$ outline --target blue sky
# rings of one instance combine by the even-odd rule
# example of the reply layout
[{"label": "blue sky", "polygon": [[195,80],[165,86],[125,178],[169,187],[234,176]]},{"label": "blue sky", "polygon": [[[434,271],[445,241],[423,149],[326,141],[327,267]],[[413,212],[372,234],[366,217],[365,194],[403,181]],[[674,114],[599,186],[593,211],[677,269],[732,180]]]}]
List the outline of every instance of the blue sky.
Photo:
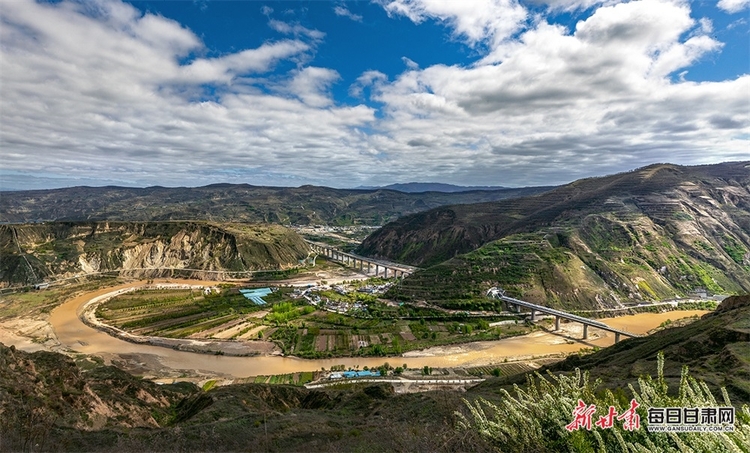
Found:
[{"label": "blue sky", "polygon": [[307,184],[346,187],[416,181],[433,181],[467,185],[517,186],[566,183],[578,178],[623,171],[660,161],[687,165],[750,159],[750,0],[691,2],[675,0],[601,1],[591,0],[463,0],[384,0],[371,2],[161,1],[19,2],[0,2],[0,158],[0,188],[27,189],[78,185],[193,186],[222,182],[293,186]]}]

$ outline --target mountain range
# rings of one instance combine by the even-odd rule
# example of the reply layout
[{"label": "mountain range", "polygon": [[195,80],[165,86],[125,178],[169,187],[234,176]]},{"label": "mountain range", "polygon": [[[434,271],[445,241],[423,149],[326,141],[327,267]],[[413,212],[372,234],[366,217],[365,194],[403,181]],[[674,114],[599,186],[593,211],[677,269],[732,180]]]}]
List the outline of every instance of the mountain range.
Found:
[{"label": "mountain range", "polygon": [[485,300],[484,293],[491,286],[501,286],[512,295],[548,305],[582,309],[614,308],[626,301],[654,300],[686,295],[699,288],[718,293],[750,292],[750,162],[731,162],[721,164],[690,167],[660,164],[606,177],[583,179],[534,196],[478,204],[446,206],[399,218],[371,234],[359,247],[358,253],[406,263],[425,268],[406,279],[388,295],[401,300],[424,300],[446,306],[461,307]]},{"label": "mountain range", "polygon": [[[695,290],[728,295],[750,291],[750,162],[732,162],[690,167],[659,163],[625,173],[580,180],[555,188],[543,187],[450,193],[403,193],[391,190],[344,190],[319,187],[275,188],[222,184],[196,188],[147,188],[91,187],[4,193],[0,199],[0,218],[4,223],[62,220],[90,222],[84,226],[39,226],[39,234],[29,229],[29,237],[39,237],[25,245],[31,265],[24,264],[10,233],[21,226],[3,230],[2,280],[6,283],[31,281],[22,271],[33,267],[43,275],[81,271],[85,263],[124,264],[126,244],[157,240],[146,232],[166,227],[202,231],[209,227],[193,220],[209,221],[214,232],[225,222],[342,225],[388,223],[365,239],[356,253],[414,265],[422,268],[392,288],[387,296],[400,301],[424,301],[448,308],[477,309],[489,304],[485,291],[497,285],[513,296],[566,309],[620,308],[626,304],[688,296]],[[142,223],[117,228],[142,232],[110,241],[79,239],[108,237],[93,219]],[[200,269],[253,269],[250,258],[210,262],[183,260]],[[160,236],[163,250],[181,246],[172,233]],[[292,264],[301,253],[298,249],[284,264],[275,259],[267,262],[273,268]],[[180,223],[144,228],[145,223],[188,218]],[[98,234],[78,233],[66,234],[82,227]],[[89,253],[100,253],[92,262]]]},{"label": "mountain range", "polygon": [[506,189],[506,187],[498,186],[464,186],[442,183],[433,183],[412,182],[408,183],[400,183],[377,187],[369,186],[361,186],[357,189],[370,189],[368,190],[380,189],[393,190],[408,193],[435,192],[453,193],[457,192],[478,191],[492,191]]},{"label": "mountain range", "polygon": [[154,187],[144,188],[110,187],[76,187],[60,189],[7,192],[0,193],[0,223],[21,223],[62,220],[158,221],[171,220],[205,220],[217,222],[261,222],[303,225],[380,225],[402,216],[445,205],[491,201],[531,195],[547,191],[550,187],[506,188],[494,190],[476,190],[468,192],[444,193],[440,192],[408,193],[385,189],[369,190],[340,189],[312,186],[304,186],[295,188],[254,186],[243,184],[216,184],[197,188],[176,188]]}]

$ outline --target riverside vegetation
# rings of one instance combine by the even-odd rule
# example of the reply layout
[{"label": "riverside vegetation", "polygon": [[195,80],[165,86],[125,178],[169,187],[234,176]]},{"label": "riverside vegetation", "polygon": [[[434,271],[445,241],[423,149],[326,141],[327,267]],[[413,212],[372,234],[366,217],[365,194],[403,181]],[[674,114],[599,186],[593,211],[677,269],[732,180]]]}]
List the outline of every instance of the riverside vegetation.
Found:
[{"label": "riverside vegetation", "polygon": [[[293,288],[281,286],[265,298],[269,305],[259,306],[242,296],[236,288],[226,285],[217,293],[206,294],[198,290],[142,290],[120,295],[98,306],[95,315],[103,322],[137,335],[158,336],[170,338],[216,339],[245,341],[264,340],[275,342],[284,353],[304,358],[318,358],[348,356],[376,356],[397,355],[407,351],[434,346],[502,338],[526,333],[534,328],[522,321],[491,328],[489,322],[515,319],[501,316],[488,316],[484,318],[470,318],[461,313],[452,313],[430,308],[405,305],[387,304],[373,295],[353,290],[345,294],[330,290],[316,291],[316,296],[330,303],[349,303],[361,308],[347,314],[325,311],[309,304],[305,298],[292,298]],[[382,278],[350,283],[353,288],[375,283],[383,283]]]}]

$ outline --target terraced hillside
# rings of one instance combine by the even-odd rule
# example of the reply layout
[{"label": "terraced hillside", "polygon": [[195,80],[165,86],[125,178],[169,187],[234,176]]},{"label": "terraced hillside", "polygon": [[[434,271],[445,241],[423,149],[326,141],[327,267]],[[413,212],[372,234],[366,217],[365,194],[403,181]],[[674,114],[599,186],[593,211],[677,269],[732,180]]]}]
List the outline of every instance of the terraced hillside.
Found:
[{"label": "terraced hillside", "polygon": [[221,278],[220,274],[201,272],[206,271],[244,271],[264,269],[285,269],[297,265],[299,260],[307,256],[308,248],[305,242],[293,231],[278,225],[249,225],[233,224],[221,225],[203,222],[51,222],[53,223],[18,225],[0,225],[0,285],[35,284],[45,279],[114,270],[124,270],[134,277],[171,276],[170,270],[138,271],[145,268],[173,268],[194,269],[190,275],[197,277]]},{"label": "terraced hillside", "polygon": [[654,165],[628,173],[578,181],[541,195],[501,202],[445,207],[403,218],[385,226],[368,237],[359,249],[360,253],[420,265],[426,269],[409,277],[388,295],[403,300],[428,300],[442,305],[455,306],[482,299],[484,291],[493,286],[501,286],[512,295],[540,303],[566,308],[598,308],[617,307],[621,302],[660,299],[685,295],[698,287],[717,293],[735,293],[750,290],[750,163],[743,162],[697,167]]}]

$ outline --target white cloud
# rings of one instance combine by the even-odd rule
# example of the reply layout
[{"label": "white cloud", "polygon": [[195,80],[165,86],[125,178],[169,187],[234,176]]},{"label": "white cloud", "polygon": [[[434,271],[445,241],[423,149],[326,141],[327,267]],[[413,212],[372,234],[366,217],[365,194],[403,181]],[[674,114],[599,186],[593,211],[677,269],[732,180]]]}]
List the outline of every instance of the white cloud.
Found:
[{"label": "white cloud", "polygon": [[217,58],[207,59],[197,59],[188,65],[180,67],[183,76],[182,80],[195,83],[222,82],[228,82],[240,75],[252,73],[260,73],[268,71],[276,62],[301,53],[309,49],[308,45],[299,41],[283,41],[275,43],[264,44],[260,48],[247,50]]},{"label": "white cloud", "polygon": [[401,58],[404,63],[409,70],[414,70],[419,68],[419,65],[414,61],[408,58],[409,57],[402,56]]},{"label": "white cloud", "polygon": [[327,107],[332,105],[333,101],[328,91],[331,85],[340,78],[339,74],[335,71],[327,68],[311,67],[306,67],[296,74],[289,85],[289,91],[300,99],[307,105],[314,107]]},{"label": "white cloud", "polygon": [[[539,184],[563,167],[571,180],[596,169],[599,174],[658,161],[696,163],[747,158],[747,136],[750,131],[750,75],[723,82],[673,82],[670,75],[693,64],[708,53],[718,51],[722,44],[706,34],[710,28],[704,22],[698,29],[686,3],[646,0],[601,7],[570,31],[543,21],[520,35],[518,41],[497,46],[481,63],[470,67],[438,65],[406,72],[376,93],[376,100],[385,103],[389,121],[381,123],[396,166],[432,172],[419,179],[459,179],[501,184],[509,181],[491,179],[493,174],[521,174]],[[502,52],[502,58],[492,58],[495,51]]]},{"label": "white cloud", "polygon": [[363,18],[362,16],[353,13],[344,6],[340,5],[336,5],[334,8],[334,12],[337,16],[346,17],[352,20],[357,22],[361,22]]},{"label": "white cloud", "polygon": [[[342,107],[332,105],[327,91],[339,75],[327,68],[302,68],[270,82],[255,78],[283,59],[296,58],[311,47],[300,40],[284,40],[214,58],[196,58],[180,64],[185,55],[204,53],[203,43],[192,32],[165,18],[141,13],[126,3],[104,3],[105,10],[92,13],[90,4],[64,2],[53,4],[16,1],[0,3],[3,25],[0,29],[0,84],[3,88],[0,104],[0,146],[3,170],[84,179],[127,181],[133,184],[198,185],[223,180],[275,185],[282,181],[324,181],[340,172],[360,177],[364,156],[370,155],[370,147],[356,132],[374,122],[374,111],[366,106]],[[337,166],[319,165],[335,158]]]},{"label": "white cloud", "polygon": [[369,70],[360,75],[355,82],[355,83],[350,86],[349,91],[349,95],[353,97],[361,97],[363,92],[364,88],[372,87],[378,90],[389,78],[382,72],[374,70]]},{"label": "white cloud", "polygon": [[596,5],[610,5],[620,3],[622,0],[530,0],[530,2],[534,4],[545,5],[552,11],[573,11],[586,9]]},{"label": "white cloud", "polygon": [[708,34],[713,32],[713,25],[712,21],[708,18],[703,17],[699,21],[700,27],[700,31],[705,34]]},{"label": "white cloud", "polygon": [[[463,9],[460,2],[431,3],[402,0],[403,13],[390,3],[391,13],[409,15],[414,21],[442,20],[469,43],[486,46],[487,54],[472,65],[434,65],[421,68],[404,59],[406,70],[391,80],[376,67],[362,73],[348,88],[354,98],[367,95],[379,111],[365,105],[343,106],[334,102],[331,91],[342,79],[336,69],[304,65],[322,38],[302,26],[276,21],[272,26],[291,37],[208,59],[202,40],[180,24],[160,16],[142,13],[126,3],[38,3],[31,1],[0,2],[0,87],[0,152],[3,171],[32,173],[49,178],[64,175],[81,180],[125,181],[132,184],[197,185],[220,181],[259,184],[309,183],[348,186],[420,179],[469,184],[523,185],[560,183],[584,176],[619,171],[657,161],[690,164],[746,159],[750,132],[750,75],[720,82],[687,82],[674,79],[704,57],[720,51],[722,44],[710,36],[710,23],[692,19],[688,2],[661,0],[644,0],[598,7],[570,30],[543,20],[503,22],[523,27],[509,34],[493,14],[522,7],[509,2],[485,2],[477,8],[492,17]],[[298,63],[289,73],[269,73],[283,61]]]},{"label": "white cloud", "polygon": [[462,38],[470,45],[484,44],[495,45],[509,38],[515,33],[521,29],[528,16],[527,10],[516,0],[469,0],[455,1],[433,0],[394,0],[383,5],[388,14],[405,16],[417,24],[429,19],[434,19],[444,22],[453,29],[456,35]]},{"label": "white cloud", "polygon": [[271,19],[269,22],[269,26],[273,29],[281,33],[290,34],[297,36],[305,36],[315,40],[322,40],[326,34],[318,30],[309,29],[299,24],[290,24],[282,21]]},{"label": "white cloud", "polygon": [[745,9],[750,6],[750,0],[720,0],[717,5],[721,9],[729,13],[736,13]]}]

